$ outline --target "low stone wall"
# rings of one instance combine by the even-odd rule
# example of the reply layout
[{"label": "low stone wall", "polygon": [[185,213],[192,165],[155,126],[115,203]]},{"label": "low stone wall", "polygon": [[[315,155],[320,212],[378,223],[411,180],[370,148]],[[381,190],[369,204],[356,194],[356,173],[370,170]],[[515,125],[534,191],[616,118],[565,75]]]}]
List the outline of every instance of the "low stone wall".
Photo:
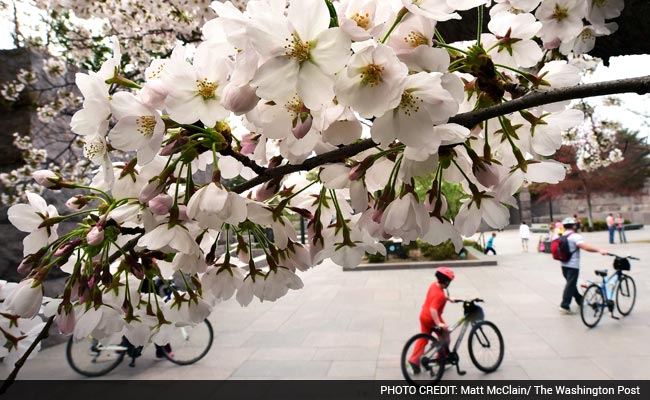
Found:
[{"label": "low stone wall", "polygon": [[[620,195],[609,193],[595,195],[592,199],[592,215],[594,220],[604,220],[609,213],[615,214],[620,212],[624,218],[634,223],[647,225],[650,224],[650,180],[648,180],[643,191],[635,195]],[[570,195],[566,195],[552,200],[553,216],[553,220],[560,220],[564,218],[576,214],[581,218],[586,219],[588,215],[587,203],[585,198]],[[540,203],[530,206],[532,211],[532,220],[538,222],[547,223],[550,219],[550,214],[548,201],[544,201]]]}]

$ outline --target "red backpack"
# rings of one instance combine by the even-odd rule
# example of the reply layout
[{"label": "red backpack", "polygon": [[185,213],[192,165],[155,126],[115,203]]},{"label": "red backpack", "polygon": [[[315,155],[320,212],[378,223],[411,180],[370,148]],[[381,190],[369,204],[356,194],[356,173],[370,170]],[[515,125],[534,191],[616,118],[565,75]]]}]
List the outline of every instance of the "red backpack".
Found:
[{"label": "red backpack", "polygon": [[554,260],[558,260],[562,262],[568,262],[572,256],[575,251],[571,252],[570,250],[568,238],[574,232],[572,232],[567,235],[562,235],[555,239],[551,243],[551,252]]}]

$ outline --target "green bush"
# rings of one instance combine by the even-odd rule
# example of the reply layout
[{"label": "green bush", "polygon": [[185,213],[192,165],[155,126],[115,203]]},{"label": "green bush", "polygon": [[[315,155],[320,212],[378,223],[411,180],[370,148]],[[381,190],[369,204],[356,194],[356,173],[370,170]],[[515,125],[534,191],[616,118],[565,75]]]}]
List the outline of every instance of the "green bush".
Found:
[{"label": "green bush", "polygon": [[385,262],[385,257],[382,255],[378,253],[374,254],[366,253],[366,259],[367,257],[369,263],[381,263]]},{"label": "green bush", "polygon": [[459,257],[455,250],[453,243],[450,241],[434,246],[431,245],[425,242],[418,241],[418,246],[420,249],[422,255],[425,259],[434,261],[445,260],[455,260],[459,259]]},{"label": "green bush", "polygon": [[477,242],[473,240],[468,239],[464,239],[463,242],[464,247],[472,247],[480,251],[480,252],[484,252],[485,249]]},{"label": "green bush", "polygon": [[592,231],[601,231],[609,229],[607,227],[607,226],[606,222],[602,220],[595,220],[597,221],[593,221],[593,227]]}]

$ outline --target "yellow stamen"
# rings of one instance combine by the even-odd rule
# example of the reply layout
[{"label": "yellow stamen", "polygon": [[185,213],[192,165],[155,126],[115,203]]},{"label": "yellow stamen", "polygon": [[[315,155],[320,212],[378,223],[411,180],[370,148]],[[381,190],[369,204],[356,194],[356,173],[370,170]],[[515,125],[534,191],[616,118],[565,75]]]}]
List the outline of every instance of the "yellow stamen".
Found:
[{"label": "yellow stamen", "polygon": [[154,116],[140,116],[136,118],[137,132],[146,137],[153,136],[154,130],[156,124]]},{"label": "yellow stamen", "polygon": [[404,41],[408,44],[413,48],[415,48],[421,45],[425,45],[430,46],[431,44],[429,39],[420,32],[411,31],[405,38],[404,36]]},{"label": "yellow stamen", "polygon": [[411,112],[418,112],[420,107],[419,104],[423,102],[423,100],[409,92],[405,91],[402,95],[401,101],[399,107],[403,113],[407,116],[411,116]]},{"label": "yellow stamen", "polygon": [[377,85],[383,81],[382,77],[384,69],[384,67],[379,65],[373,64],[369,64],[362,69],[361,74],[361,84],[364,86],[368,85],[372,87]]},{"label": "yellow stamen", "polygon": [[368,29],[370,25],[370,18],[368,13],[366,13],[362,15],[357,12],[352,16],[349,18],[355,21],[359,27],[363,28],[364,30],[368,30]]},{"label": "yellow stamen", "polygon": [[216,98],[216,90],[219,85],[215,82],[208,81],[206,77],[205,79],[201,80],[196,80],[197,90],[199,95],[203,97],[205,100],[212,99]]},{"label": "yellow stamen", "polygon": [[297,33],[291,33],[291,38],[284,38],[287,43],[284,47],[285,49],[285,55],[290,58],[294,58],[300,64],[309,59],[310,55],[310,42],[302,42]]}]

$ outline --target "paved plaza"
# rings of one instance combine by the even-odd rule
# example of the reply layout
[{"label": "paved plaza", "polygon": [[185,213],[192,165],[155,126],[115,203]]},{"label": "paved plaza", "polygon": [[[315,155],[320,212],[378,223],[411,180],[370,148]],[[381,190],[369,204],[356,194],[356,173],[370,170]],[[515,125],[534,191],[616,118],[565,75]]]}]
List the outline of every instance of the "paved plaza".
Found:
[{"label": "paved plaza", "polygon": [[[182,367],[155,359],[153,346],[146,349],[134,369],[124,362],[104,379],[187,379],[210,380],[239,379],[357,379],[402,380],[399,359],[405,341],[419,330],[418,316],[426,290],[434,278],[433,269],[342,272],[341,266],[325,263],[301,275],[305,287],[274,302],[255,302],[243,309],[233,300],[218,304],[210,318],[215,330],[215,340],[210,353],[196,365]],[[619,254],[639,256],[642,260],[633,262],[631,274],[637,282],[637,302],[630,316],[613,321],[607,312],[597,327],[589,329],[583,325],[579,315],[561,315],[558,309],[564,282],[559,265],[549,254],[521,251],[517,229],[499,233],[495,242],[498,266],[455,268],[456,278],[450,288],[451,296],[459,298],[483,297],[486,317],[499,327],[505,339],[505,358],[497,372],[486,375],[475,368],[467,356],[466,343],[462,346],[461,365],[468,373],[461,378],[453,368],[446,371],[443,380],[480,379],[599,379],[650,379],[650,229],[628,231],[628,244],[607,245],[607,232],[585,233],[586,242]],[[27,363],[19,375],[19,379],[50,379],[61,380],[84,379],[69,368],[65,359],[65,344],[60,344],[46,349]],[[593,269],[611,267],[612,258],[582,251],[581,281],[594,278]],[[445,319],[451,323],[461,316],[461,304],[447,304]],[[533,234],[532,243],[535,248],[539,234]]]}]

